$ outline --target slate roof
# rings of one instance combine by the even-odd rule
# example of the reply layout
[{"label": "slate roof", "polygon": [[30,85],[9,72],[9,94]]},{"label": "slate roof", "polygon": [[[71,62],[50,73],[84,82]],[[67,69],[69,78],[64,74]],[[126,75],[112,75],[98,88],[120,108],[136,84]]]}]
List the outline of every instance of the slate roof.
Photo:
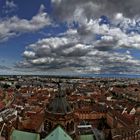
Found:
[{"label": "slate roof", "polygon": [[52,113],[53,114],[60,114],[64,115],[69,113],[73,111],[70,105],[66,99],[65,93],[60,89],[62,88],[60,88],[58,93],[57,93],[55,97],[50,103],[48,107],[48,111]]}]

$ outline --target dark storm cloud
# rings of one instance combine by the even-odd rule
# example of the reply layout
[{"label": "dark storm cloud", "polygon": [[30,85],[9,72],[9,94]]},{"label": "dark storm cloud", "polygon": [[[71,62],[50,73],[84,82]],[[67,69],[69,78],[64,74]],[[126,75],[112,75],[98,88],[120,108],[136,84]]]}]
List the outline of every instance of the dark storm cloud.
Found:
[{"label": "dark storm cloud", "polygon": [[54,9],[54,15],[60,19],[71,19],[74,14],[76,14],[79,12],[88,19],[95,17],[99,17],[104,14],[105,15],[107,15],[111,17],[114,16],[115,13],[123,13],[124,16],[129,17],[135,17],[140,15],[140,7],[139,9],[140,4],[140,0],[52,0],[53,5]]}]

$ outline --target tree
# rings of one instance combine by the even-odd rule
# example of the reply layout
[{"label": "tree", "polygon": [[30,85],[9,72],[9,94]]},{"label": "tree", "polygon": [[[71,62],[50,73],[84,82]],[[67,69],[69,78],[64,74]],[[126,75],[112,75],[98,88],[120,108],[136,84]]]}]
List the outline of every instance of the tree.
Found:
[{"label": "tree", "polygon": [[3,86],[3,87],[5,90],[9,88],[11,86],[9,84],[5,83]]},{"label": "tree", "polygon": [[18,83],[16,86],[15,84],[16,89],[19,89],[21,87]]}]

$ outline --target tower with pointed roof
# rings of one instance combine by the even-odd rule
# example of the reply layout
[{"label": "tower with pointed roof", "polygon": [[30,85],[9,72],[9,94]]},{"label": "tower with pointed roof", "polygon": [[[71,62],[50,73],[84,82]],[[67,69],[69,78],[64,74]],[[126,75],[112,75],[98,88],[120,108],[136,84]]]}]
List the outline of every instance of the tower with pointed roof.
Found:
[{"label": "tower with pointed roof", "polygon": [[76,129],[75,128],[75,120],[74,111],[73,109],[67,100],[66,97],[64,90],[62,90],[62,88],[60,84],[58,82],[58,93],[56,93],[55,97],[50,102],[46,108],[46,116],[45,121],[44,128],[46,132],[49,132],[58,125],[61,125],[65,131],[69,133],[71,135],[73,135],[74,134]]}]

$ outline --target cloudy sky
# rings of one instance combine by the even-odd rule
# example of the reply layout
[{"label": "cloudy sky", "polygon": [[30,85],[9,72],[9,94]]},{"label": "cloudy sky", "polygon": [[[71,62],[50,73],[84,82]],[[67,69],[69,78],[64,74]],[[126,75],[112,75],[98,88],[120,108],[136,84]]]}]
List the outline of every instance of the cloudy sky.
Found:
[{"label": "cloudy sky", "polygon": [[86,73],[93,74],[140,74],[140,0],[68,0],[0,0],[0,74],[67,74],[65,75],[74,74],[82,74]]}]

